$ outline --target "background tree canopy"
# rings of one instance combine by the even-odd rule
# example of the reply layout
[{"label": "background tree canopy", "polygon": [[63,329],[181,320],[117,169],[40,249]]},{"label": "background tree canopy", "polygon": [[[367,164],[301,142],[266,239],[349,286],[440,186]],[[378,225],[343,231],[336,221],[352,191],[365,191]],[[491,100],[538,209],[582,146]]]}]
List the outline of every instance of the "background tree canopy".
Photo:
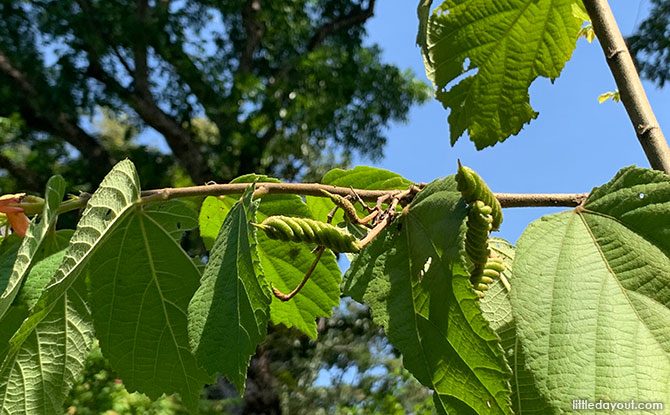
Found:
[{"label": "background tree canopy", "polygon": [[[39,191],[50,174],[61,173],[72,183],[87,188],[99,181],[116,160],[129,156],[137,163],[146,188],[164,185],[184,176],[196,183],[227,180],[252,171],[286,178],[317,176],[333,166],[343,164],[356,153],[376,160],[385,141],[384,128],[391,120],[404,120],[411,105],[428,99],[429,88],[410,73],[381,62],[379,47],[364,44],[364,23],[374,14],[374,0],[295,0],[276,2],[253,0],[204,1],[46,0],[29,2],[2,0],[0,4],[0,116],[5,117],[1,125],[0,168],[5,171],[1,187]],[[137,135],[150,128],[164,137],[172,155],[139,145]],[[117,124],[111,136],[101,123],[110,118]]]},{"label": "background tree canopy", "polygon": [[655,82],[662,88],[666,81],[670,79],[670,0],[651,0],[652,8],[651,12],[648,18],[642,22],[637,30],[628,40],[629,46],[636,60],[641,75]]}]

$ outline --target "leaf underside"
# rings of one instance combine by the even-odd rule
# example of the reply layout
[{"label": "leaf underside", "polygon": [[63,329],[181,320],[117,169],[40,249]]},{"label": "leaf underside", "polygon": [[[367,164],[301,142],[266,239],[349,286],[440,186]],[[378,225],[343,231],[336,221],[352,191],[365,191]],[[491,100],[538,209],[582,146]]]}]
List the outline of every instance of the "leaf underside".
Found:
[{"label": "leaf underside", "polygon": [[148,212],[136,209],[115,228],[92,259],[88,268],[94,324],[102,351],[129,391],[137,390],[156,400],[164,393],[180,393],[183,402],[192,410],[197,409],[202,386],[210,379],[199,367],[190,349],[187,330],[187,306],[199,283],[200,273],[192,261],[175,240],[172,227],[163,227],[155,218],[155,209]]},{"label": "leaf underside", "polygon": [[62,404],[65,396],[84,368],[84,362],[93,341],[94,334],[84,278],[80,277],[90,258],[107,234],[139,198],[139,180],[133,164],[128,160],[118,163],[106,177],[89,201],[62,261],[51,281],[40,297],[31,313],[11,339],[0,370],[0,407],[4,415],[50,415],[62,412]]},{"label": "leaf underside", "polygon": [[513,275],[513,262],[515,254],[515,248],[505,240],[498,238],[490,238],[489,243],[489,248],[493,254],[503,259],[506,269],[501,273],[501,277],[493,283],[480,303],[484,316],[492,328],[499,336],[508,361],[512,369],[513,375],[511,380],[512,392],[512,407],[515,414],[527,414],[550,415],[556,413],[537,389],[531,372],[525,366],[525,358],[516,333],[516,323],[513,316],[510,298],[510,284],[514,284]]},{"label": "leaf underside", "polygon": [[569,411],[569,403],[576,395],[582,399],[620,401],[670,402],[670,220],[670,177],[657,171],[628,167],[620,171],[612,181],[592,192],[583,208],[544,217],[530,225],[519,241],[515,261],[511,300],[527,365],[535,376],[539,390],[560,413]]},{"label": "leaf underside", "polygon": [[16,259],[13,263],[11,274],[7,280],[1,282],[0,288],[5,291],[0,296],[0,317],[2,317],[8,309],[16,296],[21,285],[26,276],[39,250],[48,231],[58,219],[57,210],[63,198],[65,190],[65,180],[60,176],[53,176],[48,180],[45,192],[45,206],[42,214],[32,220],[28,228],[16,255]]}]

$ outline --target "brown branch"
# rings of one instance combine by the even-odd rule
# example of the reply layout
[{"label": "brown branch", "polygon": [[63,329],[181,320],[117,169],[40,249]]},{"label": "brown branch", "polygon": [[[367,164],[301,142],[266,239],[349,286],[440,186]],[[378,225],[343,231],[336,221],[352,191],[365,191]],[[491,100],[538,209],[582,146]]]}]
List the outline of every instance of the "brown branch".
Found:
[{"label": "brown branch", "polygon": [[[263,194],[296,194],[322,197],[326,197],[323,191],[338,195],[355,197],[357,194],[363,200],[373,202],[384,196],[393,196],[406,191],[402,190],[378,190],[356,189],[345,187],[314,183],[256,183],[257,191],[261,189]],[[494,193],[504,208],[513,207],[575,207],[585,200],[588,195],[584,193],[580,194],[530,194]],[[243,193],[249,185],[244,183],[235,183],[233,184],[219,184],[174,188],[168,188],[142,191],[142,196],[147,202],[154,201],[197,196],[217,196]],[[407,195],[400,203],[405,205],[413,196],[415,192]],[[423,188],[420,184],[417,189]]]},{"label": "brown branch", "polygon": [[570,193],[542,194],[498,193],[493,193],[498,200],[503,208],[526,207],[577,207],[587,199],[589,193]]},{"label": "brown branch", "polygon": [[189,132],[178,124],[179,123],[161,109],[155,101],[149,88],[148,73],[146,62],[146,49],[143,53],[134,55],[140,60],[136,62],[135,80],[134,84],[139,94],[124,94],[128,103],[142,118],[146,122],[164,136],[175,157],[194,182],[203,183],[213,176],[213,172],[209,169],[200,149]]},{"label": "brown branch", "polygon": [[647,98],[634,64],[611,10],[606,0],[584,0],[583,2],[592,21],[594,31],[605,54],[606,59],[620,92],[621,99],[634,127],[638,139],[642,146],[652,168],[670,174],[670,149]]},{"label": "brown branch", "polygon": [[368,7],[357,12],[351,13],[326,23],[320,27],[311,39],[308,45],[308,50],[312,51],[318,47],[330,35],[344,28],[346,28],[365,22],[374,15],[375,0],[369,0]]},{"label": "brown branch", "polygon": [[[102,83],[128,105],[150,126],[162,134],[175,157],[194,182],[203,183],[215,175],[208,167],[200,149],[194,141],[190,133],[168,114],[162,110],[156,102],[150,89],[149,72],[146,43],[139,38],[132,49],[134,61],[134,69],[129,73],[133,78],[133,88],[129,89],[124,87],[111,75],[102,66],[100,58],[93,47],[85,47],[89,60],[88,75]],[[96,33],[104,43],[113,46],[103,31],[99,31],[96,26],[95,15],[87,0],[76,0],[89,16],[88,23],[92,33]],[[135,12],[136,24],[141,24],[148,19],[148,2],[144,0],[139,0]],[[121,59],[120,55],[114,47],[117,56]],[[130,66],[126,64],[126,70],[130,70]]]},{"label": "brown branch", "polygon": [[0,52],[0,70],[4,73],[15,82],[21,89],[25,93],[34,99],[38,96],[36,89],[32,85],[27,79],[24,74],[14,67],[4,53]]},{"label": "brown branch", "polygon": [[[267,194],[295,194],[322,197],[328,197],[323,191],[342,196],[357,196],[366,201],[371,202],[380,201],[384,203],[393,197],[405,195],[398,201],[402,205],[406,205],[425,184],[418,184],[413,191],[401,190],[373,190],[336,186],[314,183],[256,183],[254,197],[261,197]],[[140,203],[145,204],[178,198],[210,196],[240,195],[249,187],[249,183],[234,183],[232,184],[216,184],[200,186],[146,190],[141,192],[142,199]],[[503,208],[526,207],[577,207],[586,200],[589,195],[585,193],[557,194],[529,194],[507,193],[494,193]],[[79,198],[64,203],[59,209],[59,213],[83,208],[86,204],[91,195],[84,192]]]}]

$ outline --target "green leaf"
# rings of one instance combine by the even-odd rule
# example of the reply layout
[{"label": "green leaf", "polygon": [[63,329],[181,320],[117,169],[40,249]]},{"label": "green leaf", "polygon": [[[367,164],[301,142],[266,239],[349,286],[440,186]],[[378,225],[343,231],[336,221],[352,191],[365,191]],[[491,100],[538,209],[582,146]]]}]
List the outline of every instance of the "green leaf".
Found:
[{"label": "green leaf", "polygon": [[[332,252],[328,250],[324,253],[306,285],[302,289],[291,301],[283,302],[273,296],[270,308],[270,317],[273,324],[283,324],[289,327],[294,327],[313,338],[317,337],[316,319],[320,317],[331,317],[333,307],[339,306],[341,272]],[[262,232],[257,233],[259,259],[267,281],[282,292],[290,292],[299,284],[310,267],[314,259],[311,248],[302,243],[284,242],[270,239]],[[298,195],[270,194],[263,197],[256,213],[256,222],[261,222],[269,216],[276,215],[299,216],[312,218],[311,211]],[[224,219],[239,196],[234,195],[221,198],[209,197],[203,203],[200,216],[201,234],[205,240],[213,240],[212,231],[218,232]],[[258,175],[246,175],[232,182],[247,182],[257,180],[261,182],[279,182],[275,179]]]},{"label": "green leaf", "polygon": [[419,22],[419,27],[416,40],[416,44],[421,48],[425,56],[427,44],[428,21],[430,14],[430,9],[432,5],[432,0],[420,0],[417,9],[417,15]]},{"label": "green leaf", "polygon": [[253,186],[249,186],[242,199],[235,205],[225,219],[213,247],[199,287],[188,306],[188,329],[191,346],[200,362],[209,374],[220,372],[230,380],[241,394],[244,390],[247,369],[251,356],[266,334],[270,302],[270,293],[266,283],[263,279],[257,256],[253,227],[248,224],[255,219],[255,211],[259,202],[252,200]]},{"label": "green leaf", "polygon": [[490,238],[489,247],[494,254],[504,259],[506,270],[501,274],[501,278],[493,283],[480,303],[484,317],[489,322],[490,326],[499,336],[508,361],[512,367],[513,375],[511,384],[512,388],[512,407],[515,414],[553,414],[553,410],[535,387],[535,383],[531,373],[525,366],[525,356],[520,346],[516,332],[516,323],[513,316],[511,303],[509,298],[511,286],[513,279],[513,264],[515,248],[505,240],[498,238]]},{"label": "green leaf", "polygon": [[23,240],[24,239],[16,234],[10,234],[2,239],[0,242],[0,287],[7,287],[19,249]]},{"label": "green leaf", "polygon": [[24,284],[16,298],[15,302],[16,304],[25,306],[28,310],[33,308],[44,290],[58,269],[65,255],[65,248],[50,255],[38,262],[32,267]]},{"label": "green leaf", "polygon": [[68,247],[71,238],[75,231],[72,229],[60,229],[62,230],[48,232],[45,237],[39,252],[35,257],[37,259],[41,259],[51,255]]},{"label": "green leaf", "polygon": [[611,401],[670,401],[670,220],[670,177],[657,171],[628,167],[620,171],[611,182],[592,191],[584,206],[568,212],[546,216],[531,224],[519,240],[515,260],[511,300],[527,365],[533,373],[539,390],[554,408],[566,411],[570,400],[575,398],[595,400],[606,398]]},{"label": "green leaf", "polygon": [[28,315],[29,311],[25,305],[12,305],[7,311],[0,321],[0,356],[4,357],[7,353],[9,346],[9,342],[11,338],[19,328]]},{"label": "green leaf", "polygon": [[427,26],[427,38],[424,56],[427,75],[436,87],[436,98],[449,110],[450,137],[452,145],[467,131],[478,150],[493,145],[519,132],[524,125],[537,117],[537,113],[531,108],[528,89],[533,81],[539,76],[556,79],[573,52],[582,20],[573,16],[572,5],[576,0],[445,0],[430,17]]},{"label": "green leaf", "polygon": [[[270,309],[270,316],[273,324],[283,324],[289,327],[294,327],[314,339],[318,338],[317,333],[316,319],[320,317],[331,317],[333,307],[339,306],[341,271],[331,250],[327,250],[323,254],[317,266],[308,281],[298,294],[289,301],[283,302],[273,296]],[[270,239],[262,233],[258,233],[258,247],[261,263],[267,279],[276,288],[285,293],[292,291],[301,281],[315,259],[315,255],[305,245],[292,242],[288,243]]]},{"label": "green leaf", "polygon": [[200,235],[207,249],[211,251],[212,248],[227,214],[237,201],[231,197],[225,197],[225,198],[209,196],[204,200],[200,210],[199,219],[199,223]]},{"label": "green leaf", "polygon": [[[395,189],[406,189],[414,183],[393,172],[368,166],[358,166],[353,169],[348,170],[338,169],[334,169],[328,172],[320,183],[336,186],[347,187],[358,189],[392,190]],[[333,209],[334,205],[328,198],[310,196],[306,196],[306,201],[313,215],[314,219],[325,221],[329,212]],[[343,215],[340,209],[333,218],[333,224],[337,224],[343,221]],[[357,203],[356,205],[359,215],[368,215]]]},{"label": "green leaf", "polygon": [[188,203],[177,199],[165,201],[165,202],[149,204],[144,210],[147,216],[151,217],[163,229],[168,232],[175,241],[179,242],[184,232],[194,229],[198,226],[198,214]]},{"label": "green leaf", "polygon": [[[84,279],[79,277],[97,247],[140,197],[139,179],[132,163],[126,160],[118,163],[106,177],[89,201],[65,254],[64,258],[50,284],[42,294],[29,317],[10,340],[10,344],[0,369],[0,407],[6,413],[14,415],[51,415],[62,412],[63,399],[83,369],[86,356],[91,346],[94,335],[92,320],[86,299],[87,293]],[[46,223],[46,217],[39,223]]]},{"label": "green leaf", "polygon": [[60,176],[52,176],[47,183],[45,193],[45,204],[43,213],[37,216],[31,221],[19,250],[10,276],[6,284],[0,286],[4,291],[0,297],[0,318],[4,315],[16,296],[20,287],[30,268],[33,262],[35,254],[38,252],[46,234],[52,226],[56,223],[57,217],[57,210],[63,198],[65,190],[65,180]]},{"label": "green leaf", "polygon": [[[72,234],[73,230],[59,230],[58,232],[48,232],[37,256],[45,258],[33,265],[14,301],[0,321],[0,356],[5,356],[11,338],[19,328],[24,320],[28,317],[29,311],[35,304],[46,286],[54,275],[62,260],[69,240]],[[14,251],[16,253],[22,239],[18,236]],[[9,269],[11,272],[11,263]]]},{"label": "green leaf", "polygon": [[156,400],[164,393],[179,393],[184,403],[193,411],[197,409],[202,387],[209,379],[199,367],[189,347],[187,327],[187,309],[189,301],[199,285],[200,273],[174,237],[176,227],[173,219],[185,220],[179,211],[171,210],[171,215],[167,221],[163,210],[150,209],[144,210],[136,209],[113,230],[90,261],[88,272],[90,280],[91,300],[95,330],[104,354],[129,391],[137,390]]},{"label": "green leaf", "polygon": [[601,104],[605,102],[610,99],[614,102],[620,102],[620,94],[618,90],[612,92],[612,91],[601,94],[598,98],[598,102]]},{"label": "green leaf", "polygon": [[510,393],[508,381],[509,371],[496,335],[483,317],[475,294],[472,289],[464,260],[464,247],[466,206],[457,190],[456,180],[452,177],[434,181],[418,194],[403,215],[393,222],[361,252],[353,263],[345,278],[345,293],[369,305],[374,321],[383,326],[390,341],[403,355],[404,366],[423,384],[434,390],[434,401],[440,413],[477,414],[511,414]]},{"label": "green leaf", "polygon": [[485,297],[480,301],[480,305],[485,318],[489,323],[492,329],[499,334],[501,330],[505,330],[514,324],[509,296],[510,286],[510,282],[512,275],[512,265],[514,258],[514,246],[505,240],[500,238],[489,238],[489,248],[493,254],[503,259],[505,264],[506,270],[501,273],[500,279],[496,280],[485,293]]}]

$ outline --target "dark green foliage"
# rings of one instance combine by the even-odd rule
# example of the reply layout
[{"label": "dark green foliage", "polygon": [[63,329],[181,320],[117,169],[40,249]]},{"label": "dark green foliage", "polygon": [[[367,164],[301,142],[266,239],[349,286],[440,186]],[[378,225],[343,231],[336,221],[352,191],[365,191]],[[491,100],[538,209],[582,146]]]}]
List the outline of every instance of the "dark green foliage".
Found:
[{"label": "dark green foliage", "polygon": [[[145,187],[155,187],[185,175],[195,182],[226,181],[248,172],[267,173],[289,179],[301,176],[319,177],[332,166],[346,164],[353,153],[377,159],[385,142],[384,127],[393,120],[404,121],[411,104],[427,100],[430,90],[410,73],[382,62],[378,46],[363,46],[365,20],[372,16],[372,5],[356,0],[336,0],[271,2],[232,0],[213,2],[200,0],[186,3],[115,0],[50,0],[31,2],[1,0],[0,5],[0,117],[10,117],[12,134],[0,142],[0,169],[4,170],[0,183],[39,191],[50,173],[57,172],[90,191],[116,161],[129,156],[136,162]],[[149,126],[164,137],[173,155],[165,155],[137,143],[137,135]],[[109,118],[120,120],[126,128],[111,131],[104,123]]]},{"label": "dark green foliage", "polygon": [[[63,413],[79,415],[188,415],[192,413],[182,405],[179,395],[165,396],[153,401],[144,395],[137,393],[130,393],[125,389],[124,385],[103,355],[99,347],[95,345],[86,361],[85,369],[82,378],[74,387],[66,400]],[[200,415],[220,415],[227,402],[223,401],[200,400]]]},{"label": "dark green foliage", "polygon": [[642,22],[637,30],[628,40],[629,47],[636,60],[638,69],[643,76],[654,81],[662,88],[665,83],[670,77],[670,34],[667,29],[670,23],[670,1],[666,0],[650,0],[652,9],[648,18]]}]

